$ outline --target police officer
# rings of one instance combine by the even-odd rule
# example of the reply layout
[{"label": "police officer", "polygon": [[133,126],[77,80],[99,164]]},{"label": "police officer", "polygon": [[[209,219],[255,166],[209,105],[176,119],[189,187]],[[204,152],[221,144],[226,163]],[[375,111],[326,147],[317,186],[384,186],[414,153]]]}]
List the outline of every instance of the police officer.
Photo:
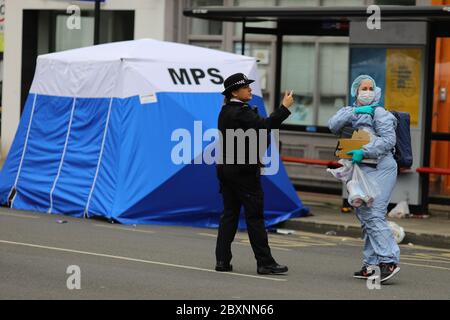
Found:
[{"label": "police officer", "polygon": [[267,119],[259,116],[255,108],[251,108],[247,103],[252,97],[252,91],[249,85],[255,81],[248,79],[243,73],[236,73],[227,78],[224,82],[225,89],[222,93],[225,97],[224,104],[219,115],[218,126],[221,133],[222,163],[217,165],[217,172],[224,205],[224,211],[220,219],[216,248],[216,271],[232,271],[231,258],[232,260],[231,244],[234,239],[238,226],[240,210],[244,206],[248,235],[257,263],[257,274],[273,274],[284,273],[288,271],[287,266],[279,265],[272,256],[264,223],[263,194],[260,178],[261,165],[259,159],[259,149],[256,163],[250,161],[252,158],[250,144],[256,142],[246,140],[244,154],[239,154],[240,149],[236,145],[236,140],[233,136],[233,145],[227,139],[227,132],[241,129],[245,133],[249,130],[257,130],[266,129],[265,133],[272,129],[277,129],[290,114],[288,108],[292,106],[294,101],[292,92],[286,92],[281,106],[274,111]]}]

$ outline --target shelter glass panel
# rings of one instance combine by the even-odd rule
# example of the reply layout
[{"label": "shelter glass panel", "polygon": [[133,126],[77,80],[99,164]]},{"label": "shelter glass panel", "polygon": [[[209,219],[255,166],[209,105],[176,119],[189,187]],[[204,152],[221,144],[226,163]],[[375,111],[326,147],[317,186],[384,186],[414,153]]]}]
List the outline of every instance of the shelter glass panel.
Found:
[{"label": "shelter glass panel", "polygon": [[320,81],[319,79],[320,96],[318,123],[319,126],[327,126],[328,120],[330,118],[342,107],[346,105],[347,90],[348,84],[348,59],[349,49],[348,44],[331,44],[320,44],[319,50],[320,52],[319,59]]},{"label": "shelter glass panel", "polygon": [[312,125],[314,121],[314,105],[313,100],[314,92],[316,57],[315,43],[295,42],[287,42],[292,37],[286,37],[283,44],[282,63],[281,90],[283,96],[284,90],[293,90],[295,95],[295,104],[291,109],[292,115],[284,122],[287,124],[308,125]]}]

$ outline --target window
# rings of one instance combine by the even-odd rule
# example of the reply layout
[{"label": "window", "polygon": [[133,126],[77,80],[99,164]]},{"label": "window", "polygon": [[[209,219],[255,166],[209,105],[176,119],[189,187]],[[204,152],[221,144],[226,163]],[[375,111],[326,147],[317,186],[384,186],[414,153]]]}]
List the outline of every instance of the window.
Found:
[{"label": "window", "polygon": [[208,41],[190,41],[190,44],[193,45],[206,48],[218,50],[221,50],[221,44],[220,42]]},{"label": "window", "polygon": [[346,104],[347,97],[349,48],[347,42],[339,43],[332,37],[310,37],[284,36],[282,63],[281,86],[283,95],[285,90],[294,90],[295,98],[295,104],[291,111],[292,113],[285,123],[293,125],[316,126],[327,126],[328,119],[339,109]]},{"label": "window", "polygon": [[[80,25],[81,29],[68,29],[66,24],[68,16],[66,12],[56,11],[43,11],[38,12],[38,26],[39,30],[38,35],[38,50],[39,54],[57,51],[61,51],[94,45],[94,10],[82,12],[81,21]],[[134,37],[134,11],[110,11],[102,10],[100,22],[100,43],[107,43],[117,41],[132,40]]]},{"label": "window", "polygon": [[58,14],[56,18],[56,26],[55,47],[55,51],[60,51],[84,47],[90,46],[94,44],[94,40],[93,36],[94,32],[94,16],[81,16],[81,28],[71,30],[66,27],[67,19],[67,14]]},{"label": "window", "polygon": [[[65,50],[92,45],[94,37],[94,10],[85,10],[81,12],[81,30],[74,29],[72,30],[68,29],[66,24],[68,15],[65,11],[55,10],[23,10],[22,63],[21,106],[24,106],[35,73],[36,61],[37,55],[45,54],[57,51]],[[100,43],[130,40],[134,39],[134,18],[135,12],[132,10],[110,10],[102,10],[100,24]]]},{"label": "window", "polygon": [[[195,35],[223,35],[223,23],[219,21],[212,21],[200,19],[192,18],[190,21],[190,34]],[[193,0],[191,4],[192,7],[209,6],[223,6],[223,0]]]},{"label": "window", "polygon": [[[257,59],[257,64],[259,79],[265,105],[267,108],[270,104],[270,100],[271,96],[270,94],[272,87],[273,79],[271,74],[271,70],[274,62],[272,58],[271,49],[272,44],[269,42],[252,42],[247,44],[246,42],[245,55],[253,57]],[[241,42],[235,42],[234,49],[236,54],[241,54]]]}]

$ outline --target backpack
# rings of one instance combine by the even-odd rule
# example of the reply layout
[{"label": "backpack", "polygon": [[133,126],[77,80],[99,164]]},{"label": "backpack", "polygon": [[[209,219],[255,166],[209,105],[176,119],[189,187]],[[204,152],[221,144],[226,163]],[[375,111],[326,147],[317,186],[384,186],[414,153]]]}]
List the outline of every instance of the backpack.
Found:
[{"label": "backpack", "polygon": [[[405,112],[394,111],[390,111],[393,116],[397,119],[396,136],[396,142],[394,150],[394,158],[397,164],[398,168],[398,173],[400,173],[400,168],[410,168],[413,163],[413,159],[411,142],[410,125],[410,114]],[[373,107],[379,107],[381,106],[375,105]]]},{"label": "backpack", "polygon": [[410,114],[405,112],[389,111],[394,115],[397,120],[396,135],[396,142],[394,154],[394,158],[396,161],[399,169],[402,167],[410,168],[413,163],[413,159],[411,142],[410,125]]}]

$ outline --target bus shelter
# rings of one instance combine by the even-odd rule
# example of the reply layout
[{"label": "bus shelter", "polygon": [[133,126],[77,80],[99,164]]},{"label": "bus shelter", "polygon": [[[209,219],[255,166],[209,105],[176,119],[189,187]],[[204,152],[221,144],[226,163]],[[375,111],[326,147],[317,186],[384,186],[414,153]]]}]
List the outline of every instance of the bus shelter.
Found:
[{"label": "bus shelter", "polygon": [[[276,38],[276,55],[274,81],[274,109],[279,105],[283,87],[281,89],[283,37],[295,35],[349,37],[349,80],[362,73],[372,74],[384,92],[381,101],[387,109],[408,112],[411,116],[411,133],[414,161],[412,168],[403,168],[391,201],[397,203],[403,200],[407,200],[413,213],[420,214],[428,213],[428,203],[450,204],[450,121],[450,80],[450,6],[372,6],[368,7],[206,7],[186,8],[183,15],[190,17],[211,20],[242,23],[241,54],[245,53],[246,37],[250,34],[258,34],[271,35]],[[284,157],[284,161],[316,165],[333,166],[336,159],[312,159]],[[326,127],[315,126],[285,125],[282,129],[305,131],[321,134],[331,133]],[[270,27],[261,27],[255,22],[270,23]],[[348,93],[347,106],[351,103]]]}]

